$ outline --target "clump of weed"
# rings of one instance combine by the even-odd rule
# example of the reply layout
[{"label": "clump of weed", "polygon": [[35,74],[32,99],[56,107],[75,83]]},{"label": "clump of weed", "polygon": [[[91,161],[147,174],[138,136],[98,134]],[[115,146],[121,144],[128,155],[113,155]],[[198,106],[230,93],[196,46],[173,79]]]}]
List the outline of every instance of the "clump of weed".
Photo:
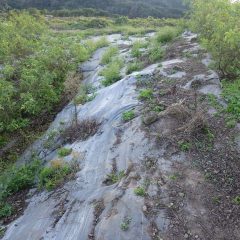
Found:
[{"label": "clump of weed", "polygon": [[150,45],[149,49],[148,50],[148,57],[150,62],[153,63],[162,59],[164,55],[164,50],[161,45],[160,43],[156,42],[152,42]]},{"label": "clump of weed", "polygon": [[59,157],[63,157],[67,156],[71,154],[72,150],[70,147],[70,149],[68,148],[63,148],[65,147],[61,148],[58,150],[58,155]]},{"label": "clump of weed", "polygon": [[179,29],[177,27],[165,26],[166,27],[161,28],[159,32],[156,35],[156,41],[160,43],[166,43],[171,41],[179,35]]},{"label": "clump of weed", "polygon": [[122,222],[120,226],[121,230],[126,231],[129,229],[131,221],[132,221],[132,219],[128,217],[125,217]]},{"label": "clump of weed", "polygon": [[70,165],[61,160],[55,160],[53,161],[52,161],[50,166],[48,167],[44,167],[41,171],[39,175],[39,184],[40,188],[45,188],[49,191],[53,190],[55,188],[63,182],[68,175],[72,173],[73,170]]},{"label": "clump of weed", "polygon": [[143,64],[141,62],[137,61],[134,62],[129,64],[127,68],[127,74],[130,74],[135,71],[138,71],[143,68]]},{"label": "clump of weed", "polygon": [[123,65],[123,61],[121,59],[117,59],[115,60],[114,60],[103,69],[100,74],[105,78],[102,82],[102,83],[104,86],[108,86],[121,79],[121,76],[120,71]]},{"label": "clump of weed", "polygon": [[143,197],[146,195],[145,189],[142,187],[140,186],[134,189],[134,191],[135,195]]},{"label": "clump of weed", "polygon": [[123,121],[127,122],[128,121],[132,120],[135,116],[135,114],[133,110],[129,110],[131,111],[127,111],[122,114],[122,117]]},{"label": "clump of weed", "polygon": [[140,58],[142,55],[141,49],[145,48],[147,47],[147,43],[145,42],[137,41],[136,40],[133,44],[131,52],[131,54],[133,57]]},{"label": "clump of weed", "polygon": [[113,57],[118,54],[119,50],[118,47],[112,46],[113,47],[109,47],[106,51],[102,57],[101,62],[101,64],[105,64],[103,65],[109,64],[112,60]]},{"label": "clump of weed", "polygon": [[107,177],[104,182],[106,185],[110,185],[114,184],[118,182],[124,177],[125,177],[125,173],[122,169],[122,171],[115,173],[108,174]]},{"label": "clump of weed", "polygon": [[233,203],[239,205],[240,205],[240,196],[236,196],[233,200]]},{"label": "clump of weed", "polygon": [[151,100],[153,97],[153,90],[151,89],[142,89],[144,90],[140,90],[139,97],[139,99],[144,100]]},{"label": "clump of weed", "polygon": [[193,145],[189,142],[185,141],[179,141],[178,143],[179,147],[181,150],[182,151],[186,152],[190,150],[192,146]]}]

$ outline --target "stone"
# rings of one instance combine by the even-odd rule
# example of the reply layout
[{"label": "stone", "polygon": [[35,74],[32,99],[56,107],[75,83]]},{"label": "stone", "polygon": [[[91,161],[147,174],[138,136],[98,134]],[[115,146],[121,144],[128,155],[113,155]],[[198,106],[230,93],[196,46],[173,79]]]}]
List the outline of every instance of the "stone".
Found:
[{"label": "stone", "polygon": [[148,126],[149,125],[150,125],[158,120],[158,115],[155,113],[154,112],[150,112],[149,114],[143,117],[143,123]]}]

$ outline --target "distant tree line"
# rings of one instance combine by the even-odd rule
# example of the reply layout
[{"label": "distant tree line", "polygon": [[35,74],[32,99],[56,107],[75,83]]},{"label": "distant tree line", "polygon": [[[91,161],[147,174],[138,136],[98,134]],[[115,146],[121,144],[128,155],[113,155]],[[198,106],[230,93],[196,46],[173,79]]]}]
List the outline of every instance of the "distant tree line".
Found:
[{"label": "distant tree line", "polygon": [[[150,16],[157,17],[170,17],[177,18],[183,15],[187,7],[183,4],[183,0],[121,0],[122,1],[116,0],[87,0],[40,0],[3,0],[4,3],[0,5],[0,7],[17,8],[15,9],[31,8],[46,9],[60,16],[66,15],[73,16],[86,15],[90,16],[90,14],[97,14],[94,16],[108,16],[112,14],[125,15],[131,18],[140,17],[146,17]],[[90,10],[88,8],[97,9],[97,11]]]}]

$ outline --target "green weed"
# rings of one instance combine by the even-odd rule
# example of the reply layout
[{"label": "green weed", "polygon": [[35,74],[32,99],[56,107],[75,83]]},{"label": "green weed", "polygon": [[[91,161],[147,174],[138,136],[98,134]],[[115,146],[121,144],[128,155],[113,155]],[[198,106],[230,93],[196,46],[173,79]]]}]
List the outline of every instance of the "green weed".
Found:
[{"label": "green weed", "polygon": [[63,157],[67,156],[71,154],[72,151],[71,147],[70,149],[66,148],[62,147],[64,148],[60,148],[58,151],[58,155],[59,157]]},{"label": "green weed", "polygon": [[132,120],[135,116],[135,114],[133,110],[129,110],[131,111],[124,112],[122,115],[123,122],[124,121],[126,122]]},{"label": "green weed", "polygon": [[145,90],[140,90],[139,97],[139,99],[144,100],[151,100],[153,97],[153,93],[152,89],[143,89]]},{"label": "green weed", "polygon": [[140,187],[135,188],[134,191],[135,195],[143,197],[146,195],[145,189],[144,188],[139,186]]}]

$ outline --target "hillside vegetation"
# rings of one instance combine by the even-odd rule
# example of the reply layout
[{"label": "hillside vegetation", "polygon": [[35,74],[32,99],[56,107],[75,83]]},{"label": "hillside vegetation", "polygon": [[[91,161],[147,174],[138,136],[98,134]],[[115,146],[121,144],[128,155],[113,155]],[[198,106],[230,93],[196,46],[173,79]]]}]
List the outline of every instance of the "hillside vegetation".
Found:
[{"label": "hillside vegetation", "polygon": [[28,8],[32,7],[42,9],[47,9],[51,10],[58,9],[63,9],[90,8],[99,9],[112,14],[126,15],[130,17],[146,17],[150,16],[159,17],[180,17],[186,9],[183,4],[182,0],[150,0],[146,1],[140,0],[124,0],[120,1],[116,0],[104,0],[100,1],[96,0],[87,0],[89,1],[81,0],[47,0],[43,1],[27,0],[6,0],[8,6],[14,8]]}]

